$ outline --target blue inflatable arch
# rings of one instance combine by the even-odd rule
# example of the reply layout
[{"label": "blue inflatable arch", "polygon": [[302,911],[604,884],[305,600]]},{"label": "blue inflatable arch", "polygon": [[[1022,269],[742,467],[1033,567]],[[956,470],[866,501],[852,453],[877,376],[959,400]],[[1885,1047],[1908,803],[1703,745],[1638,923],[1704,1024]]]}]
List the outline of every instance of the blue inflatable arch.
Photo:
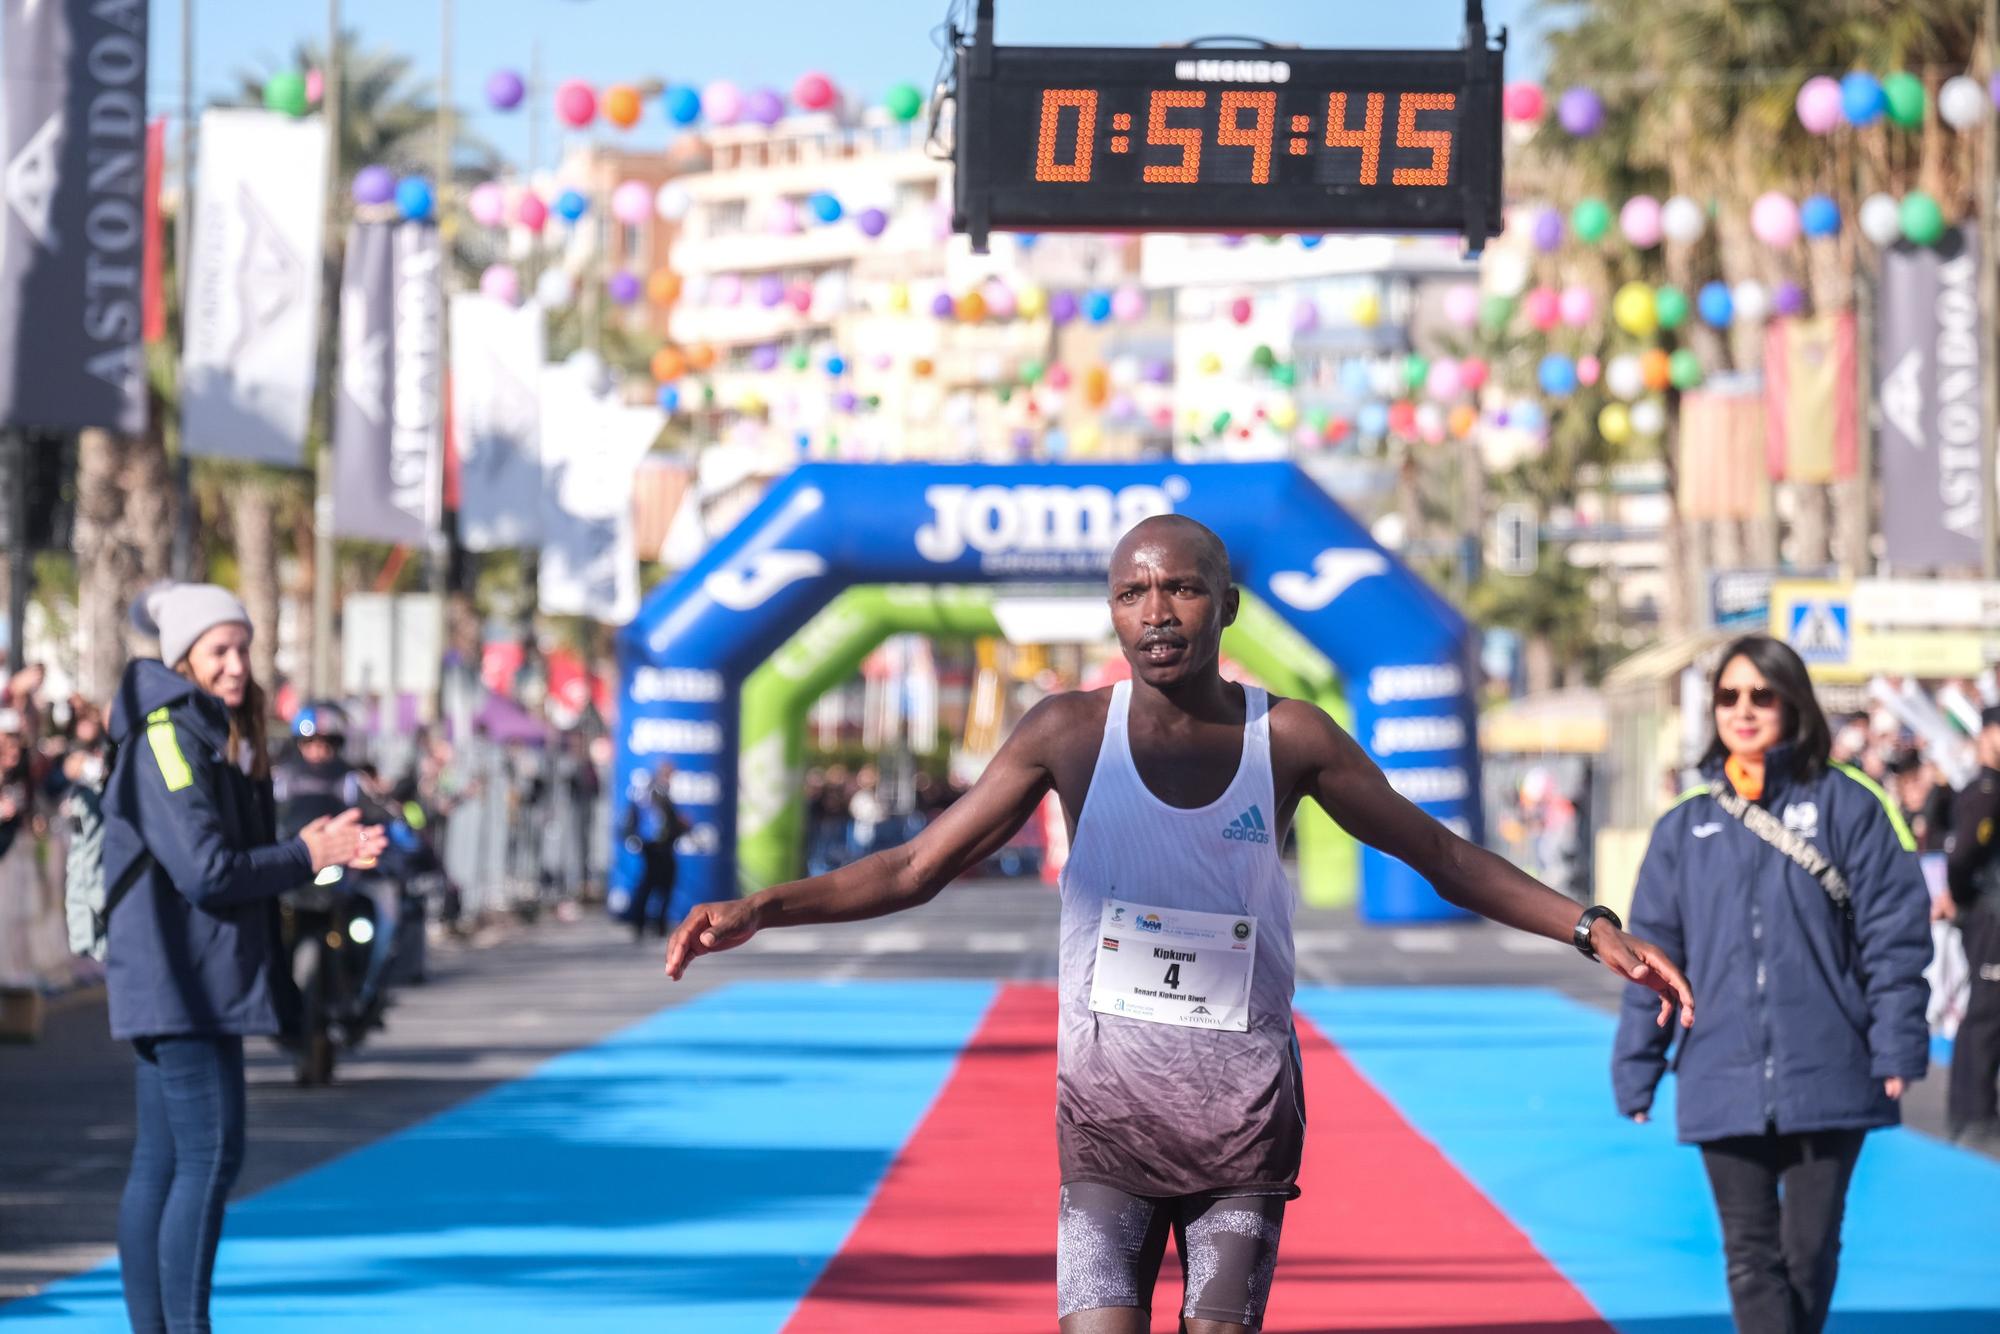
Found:
[{"label": "blue inflatable arch", "polygon": [[[1146,516],[1172,512],[1197,518],[1222,536],[1240,584],[1255,591],[1324,653],[1348,681],[1357,738],[1402,793],[1471,838],[1481,833],[1469,630],[1464,620],[1295,465],[1282,463],[968,466],[809,464],[788,475],[694,566],[654,592],[619,639],[622,685],[617,793],[665,758],[675,764],[674,798],[694,827],[683,839],[671,914],[678,919],[693,903],[735,896],[739,691],[751,671],[837,593],[853,583],[955,583],[1102,579],[1117,537]],[[1363,853],[1359,907],[1371,922],[1421,921],[1459,915],[1406,866],[1368,847]],[[622,852],[611,876],[615,904],[636,881],[637,859]]]}]

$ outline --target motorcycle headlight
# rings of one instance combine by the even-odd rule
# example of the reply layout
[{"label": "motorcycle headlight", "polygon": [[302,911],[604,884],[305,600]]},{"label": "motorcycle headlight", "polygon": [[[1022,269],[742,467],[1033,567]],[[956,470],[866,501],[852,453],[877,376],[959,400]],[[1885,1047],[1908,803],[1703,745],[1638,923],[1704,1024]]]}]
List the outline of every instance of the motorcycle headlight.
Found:
[{"label": "motorcycle headlight", "polygon": [[365,917],[358,917],[349,924],[349,937],[358,945],[368,945],[372,940],[375,933],[374,926],[371,920]]}]

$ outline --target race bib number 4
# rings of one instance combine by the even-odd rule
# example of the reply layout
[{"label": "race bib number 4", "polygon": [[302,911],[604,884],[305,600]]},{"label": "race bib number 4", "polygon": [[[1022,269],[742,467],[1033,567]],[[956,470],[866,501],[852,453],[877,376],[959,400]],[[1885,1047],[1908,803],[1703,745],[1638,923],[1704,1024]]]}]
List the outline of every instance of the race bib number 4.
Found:
[{"label": "race bib number 4", "polygon": [[1241,1032],[1248,1029],[1250,992],[1256,948],[1255,917],[1158,908],[1113,899],[1104,902],[1090,1000],[1093,1012],[1166,1024]]}]

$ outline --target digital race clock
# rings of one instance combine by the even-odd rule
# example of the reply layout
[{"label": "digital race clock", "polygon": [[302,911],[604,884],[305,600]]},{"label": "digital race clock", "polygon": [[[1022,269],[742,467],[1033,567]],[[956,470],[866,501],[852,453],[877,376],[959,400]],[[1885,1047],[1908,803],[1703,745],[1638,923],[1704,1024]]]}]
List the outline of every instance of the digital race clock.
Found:
[{"label": "digital race clock", "polygon": [[1501,225],[1501,102],[1504,38],[1489,46],[1478,0],[1469,0],[1464,47],[1455,51],[1366,51],[1294,49],[995,47],[991,41],[992,0],[982,0],[972,40],[957,53],[955,225],[983,249],[989,230],[1124,230],[1242,232],[1457,232],[1475,253]]}]

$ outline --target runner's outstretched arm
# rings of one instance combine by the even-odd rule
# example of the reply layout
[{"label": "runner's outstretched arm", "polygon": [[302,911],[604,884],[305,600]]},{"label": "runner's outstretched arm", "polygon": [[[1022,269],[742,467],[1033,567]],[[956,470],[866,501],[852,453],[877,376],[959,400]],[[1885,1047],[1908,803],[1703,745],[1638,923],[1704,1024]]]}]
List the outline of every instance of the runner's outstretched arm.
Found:
[{"label": "runner's outstretched arm", "polygon": [[[1295,699],[1274,704],[1273,733],[1285,736],[1287,745],[1302,745],[1301,796],[1312,796],[1340,826],[1366,843],[1402,861],[1428,880],[1446,900],[1504,925],[1569,943],[1580,913],[1576,902],[1538,882],[1498,855],[1458,836],[1396,792],[1358,743],[1319,708]],[[1600,919],[1593,924],[1591,939],[1598,959],[1619,976],[1649,987],[1662,997],[1658,1021],[1664,1027],[1678,1004],[1683,1027],[1693,1024],[1694,1001],[1685,978],[1666,953]]]},{"label": "runner's outstretched arm", "polygon": [[908,843],[878,852],[823,875],[772,887],[747,898],[701,904],[691,909],[669,941],[665,971],[677,981],[695,957],[736,947],[765,927],[852,921],[882,916],[928,902],[947,884],[1001,847],[1031,816],[1053,782],[1049,759],[1074,707],[1066,696],[1043,700],[1024,717],[975,784]]}]

